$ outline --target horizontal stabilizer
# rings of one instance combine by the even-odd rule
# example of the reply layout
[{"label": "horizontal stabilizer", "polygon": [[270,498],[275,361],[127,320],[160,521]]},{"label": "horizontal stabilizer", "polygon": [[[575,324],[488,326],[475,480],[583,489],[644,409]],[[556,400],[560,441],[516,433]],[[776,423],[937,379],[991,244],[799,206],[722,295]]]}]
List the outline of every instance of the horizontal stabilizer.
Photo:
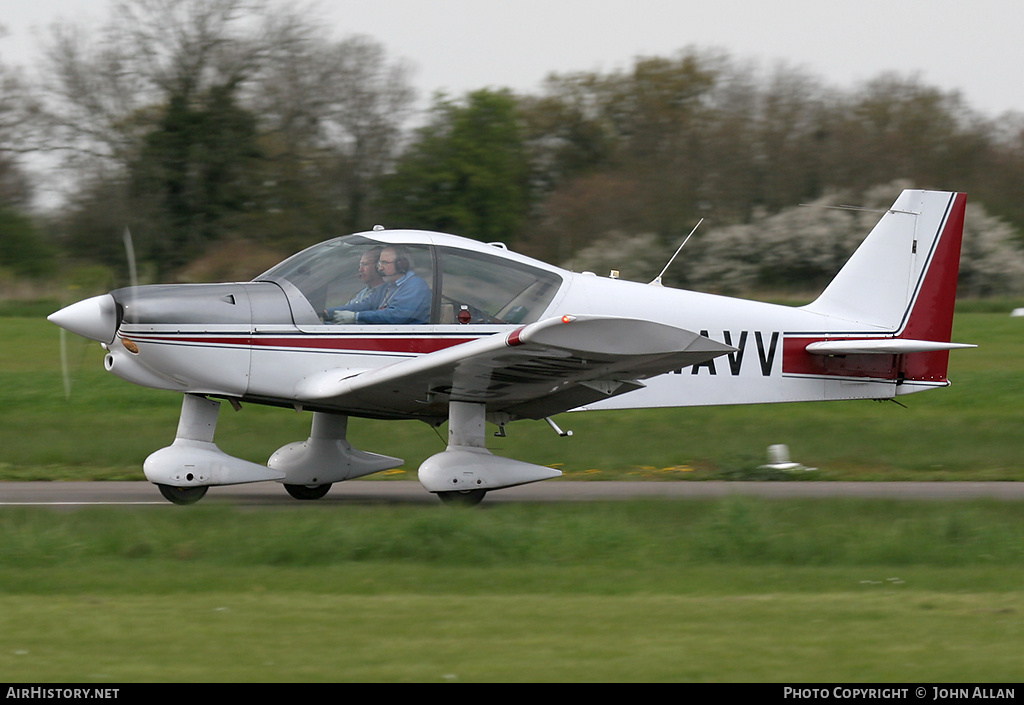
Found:
[{"label": "horizontal stabilizer", "polygon": [[902,354],[924,352],[928,352],[977,347],[976,345],[922,340],[894,339],[875,339],[820,341],[808,344],[805,349],[809,353],[819,355],[887,354]]}]

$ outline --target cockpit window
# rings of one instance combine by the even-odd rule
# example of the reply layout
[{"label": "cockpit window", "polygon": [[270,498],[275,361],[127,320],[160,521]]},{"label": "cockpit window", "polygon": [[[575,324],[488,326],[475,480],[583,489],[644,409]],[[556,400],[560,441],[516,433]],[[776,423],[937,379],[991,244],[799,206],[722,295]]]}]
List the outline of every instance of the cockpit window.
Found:
[{"label": "cockpit window", "polygon": [[548,305],[562,282],[558,276],[544,270],[484,254],[441,247],[439,254],[442,276],[439,318],[441,323],[508,324],[522,324],[536,321]]},{"label": "cockpit window", "polygon": [[[296,324],[303,325],[354,323],[365,325],[407,323],[520,325],[538,320],[552,300],[561,284],[561,278],[549,271],[494,255],[456,248],[421,245],[388,245],[360,234],[329,241],[300,252],[256,279],[278,281],[288,291]],[[397,308],[399,299],[410,298],[414,282],[424,298],[420,313],[405,320],[393,320],[384,310]],[[396,287],[386,288],[378,274],[389,275],[392,280],[404,280]]]},{"label": "cockpit window", "polygon": [[[320,321],[328,323],[334,322],[333,316],[339,308],[358,308],[355,303],[368,300],[372,294],[381,299],[383,281],[379,275],[377,263],[387,245],[363,236],[350,236],[329,241],[300,252],[263,274],[257,279],[285,281],[300,292]],[[426,295],[429,299],[433,280],[433,264],[430,248],[425,246],[402,247],[405,258],[399,263],[404,271],[412,271],[428,284]],[[421,318],[402,322],[426,323],[431,306],[429,300],[425,306],[426,314]],[[297,322],[312,323],[316,320],[307,320],[296,311]],[[384,323],[375,319],[372,323]],[[376,304],[384,305],[383,299]]]}]

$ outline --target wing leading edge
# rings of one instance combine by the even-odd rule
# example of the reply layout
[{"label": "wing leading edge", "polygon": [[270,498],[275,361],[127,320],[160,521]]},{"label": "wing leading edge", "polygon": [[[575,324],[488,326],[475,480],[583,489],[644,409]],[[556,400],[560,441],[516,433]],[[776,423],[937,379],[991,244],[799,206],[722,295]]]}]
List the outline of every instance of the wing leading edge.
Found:
[{"label": "wing leading edge", "polygon": [[301,402],[324,404],[356,413],[386,416],[444,418],[448,401],[484,402],[489,412],[505,413],[514,418],[542,418],[643,387],[642,380],[730,353],[736,349],[687,330],[647,320],[600,316],[563,316],[534,323],[505,334],[498,334],[371,370],[332,369],[305,379],[296,386],[296,398]]}]

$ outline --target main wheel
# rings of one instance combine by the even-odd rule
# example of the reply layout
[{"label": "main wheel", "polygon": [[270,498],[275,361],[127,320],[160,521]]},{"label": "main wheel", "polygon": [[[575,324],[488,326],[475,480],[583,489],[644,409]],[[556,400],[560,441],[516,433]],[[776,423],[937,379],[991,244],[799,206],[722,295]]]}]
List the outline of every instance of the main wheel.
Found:
[{"label": "main wheel", "polygon": [[436,493],[442,502],[448,505],[470,507],[478,505],[483,500],[487,490],[481,489],[473,489],[475,490],[455,491],[446,491]]},{"label": "main wheel", "polygon": [[284,484],[286,490],[293,498],[301,500],[314,500],[322,498],[332,488],[332,482],[319,485],[308,485]]},{"label": "main wheel", "polygon": [[177,487],[161,484],[157,484],[162,495],[171,502],[178,505],[189,505],[197,502],[204,497],[208,489],[208,486],[181,487]]}]

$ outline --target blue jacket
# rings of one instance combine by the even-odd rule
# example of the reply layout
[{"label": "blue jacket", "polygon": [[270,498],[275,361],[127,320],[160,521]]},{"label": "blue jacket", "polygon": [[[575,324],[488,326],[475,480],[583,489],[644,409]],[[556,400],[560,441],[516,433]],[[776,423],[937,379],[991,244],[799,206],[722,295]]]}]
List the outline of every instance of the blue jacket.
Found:
[{"label": "blue jacket", "polygon": [[406,273],[396,282],[387,284],[382,300],[376,309],[371,309],[369,305],[359,304],[344,307],[357,312],[357,322],[371,324],[425,324],[429,322],[431,303],[431,291],[429,285],[420,277],[411,271]]},{"label": "blue jacket", "polygon": [[368,286],[359,291],[356,295],[344,305],[330,308],[325,310],[327,320],[330,321],[336,311],[354,311],[374,309],[378,308],[382,300],[387,287],[386,283],[383,282],[375,287]]}]

